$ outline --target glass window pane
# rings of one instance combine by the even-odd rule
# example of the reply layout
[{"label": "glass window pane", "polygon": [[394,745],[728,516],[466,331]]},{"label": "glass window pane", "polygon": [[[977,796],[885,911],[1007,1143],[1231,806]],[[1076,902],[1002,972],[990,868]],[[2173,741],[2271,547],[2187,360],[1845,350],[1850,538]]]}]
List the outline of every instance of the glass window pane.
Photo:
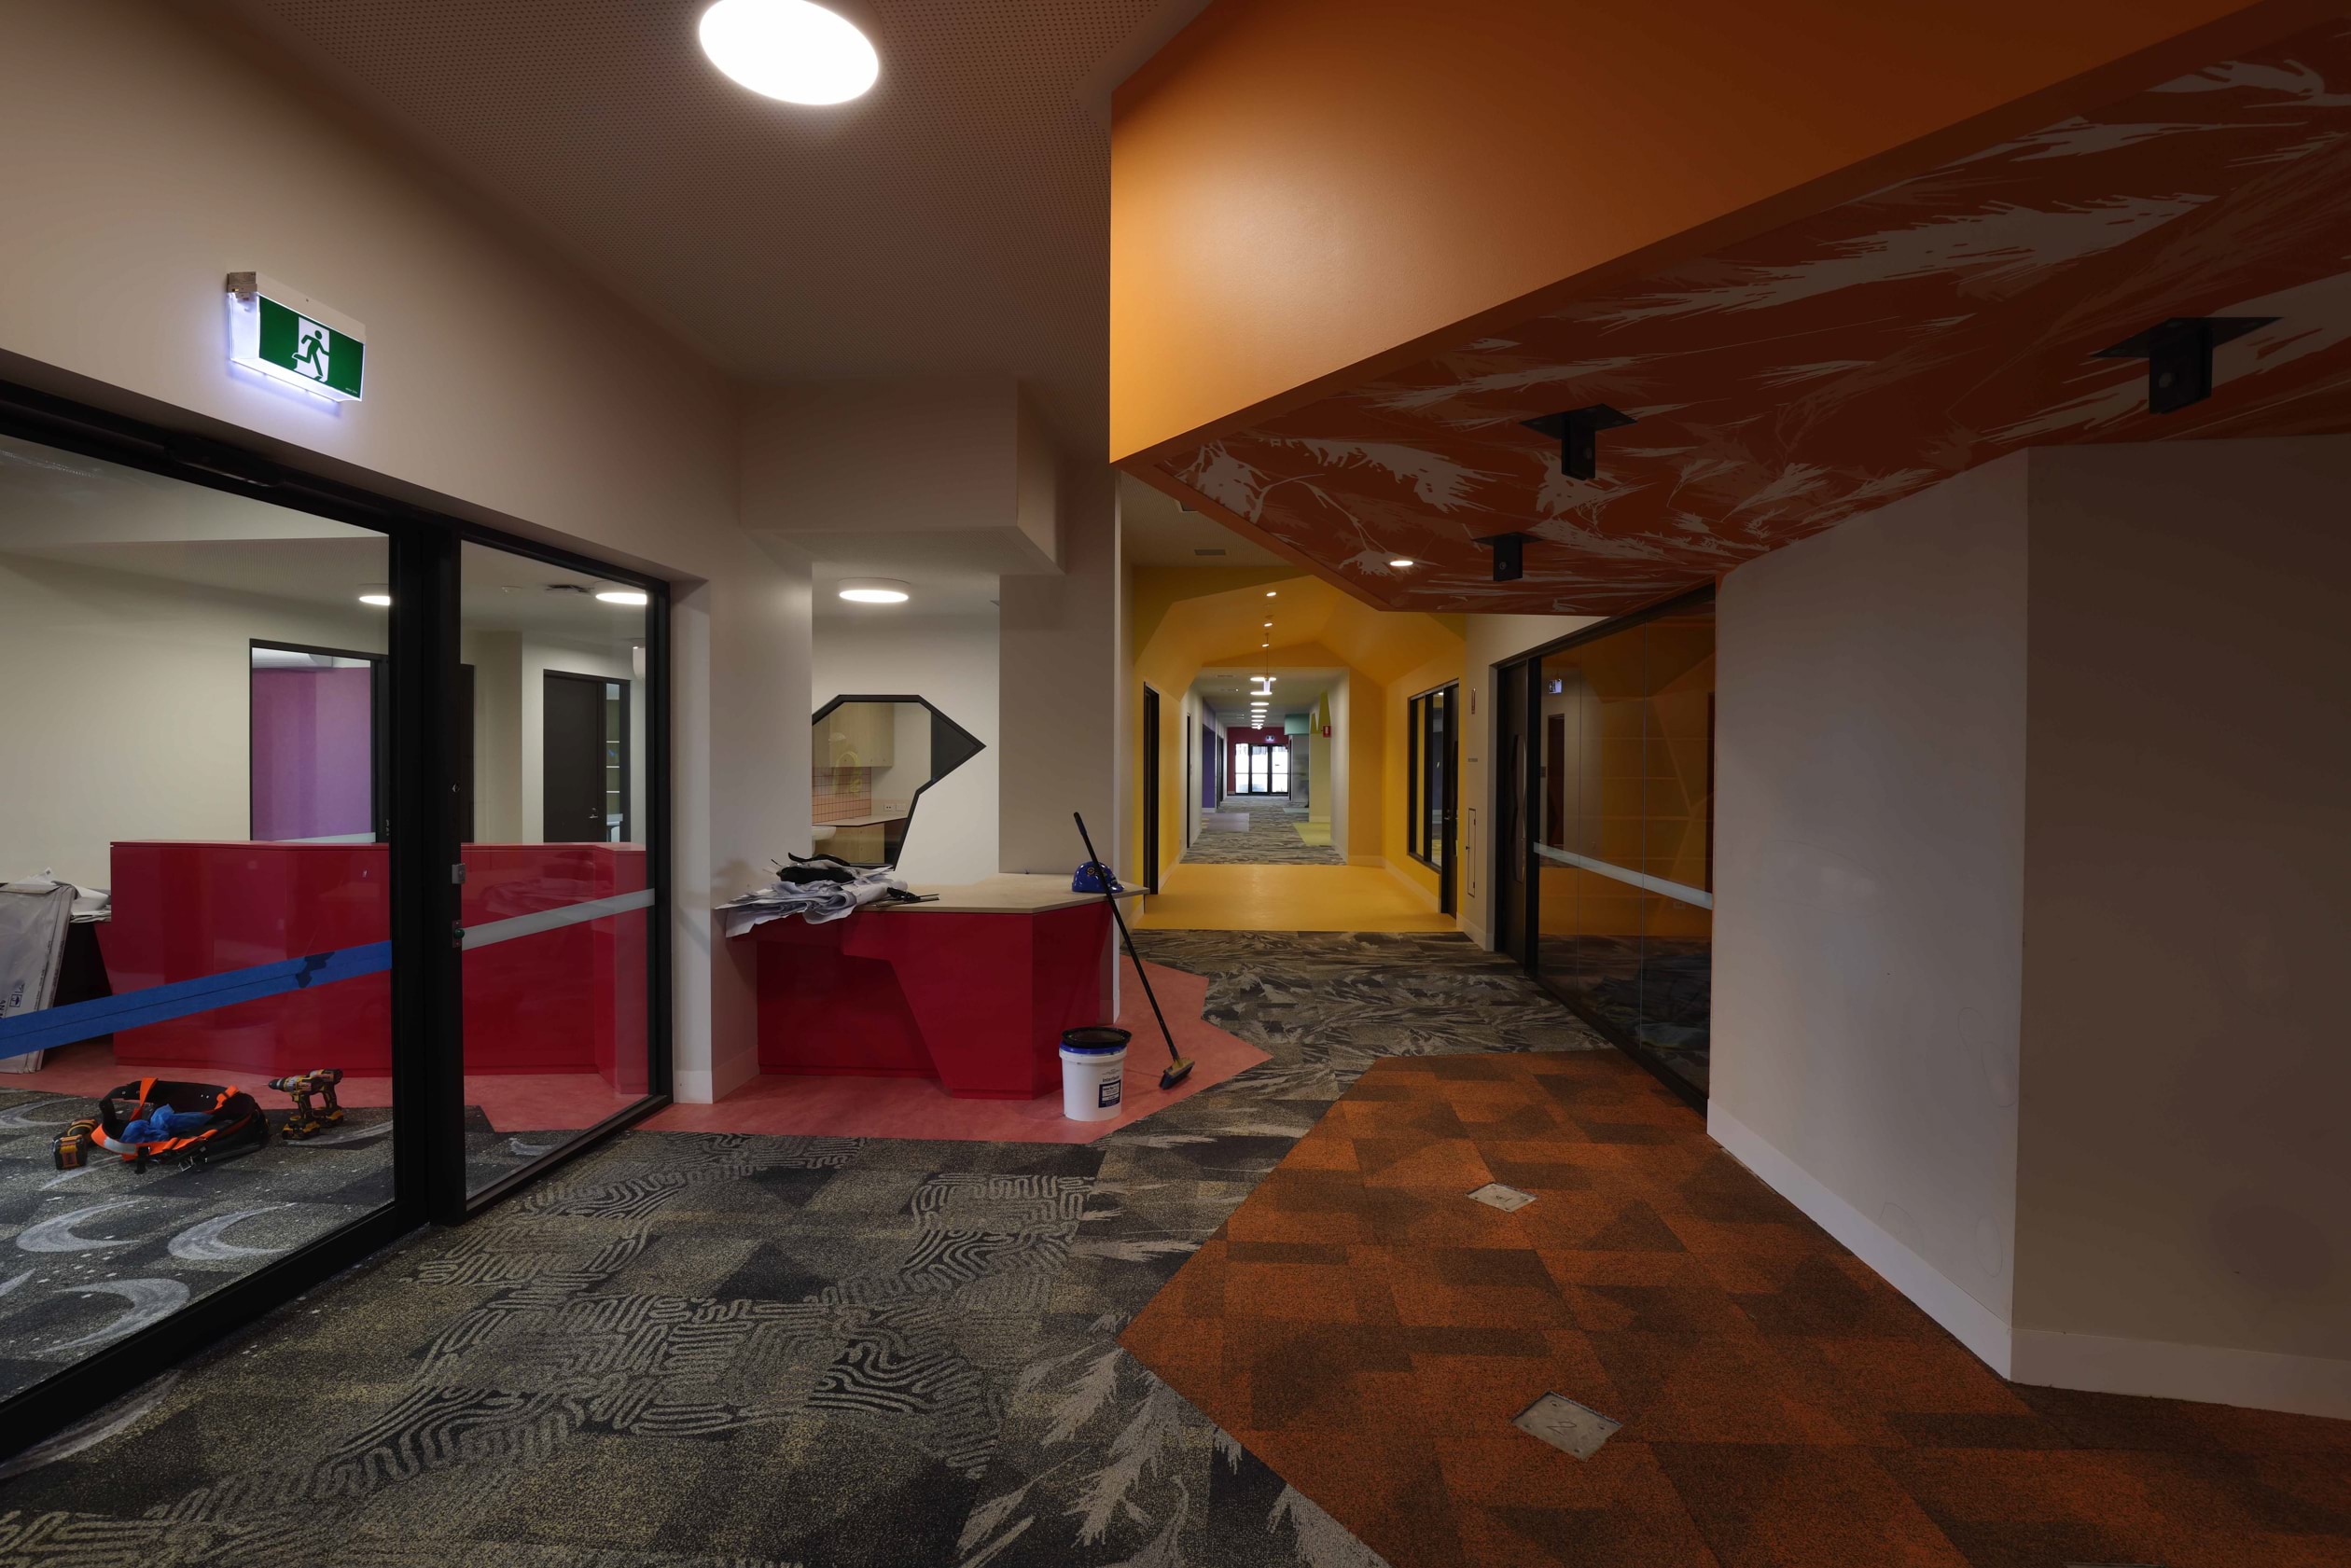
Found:
[{"label": "glass window pane", "polygon": [[1712,783],[1713,613],[1709,603],[1572,646],[1540,661],[1535,816],[1539,870],[1537,974],[1619,1039],[1704,1089],[1710,988]]},{"label": "glass window pane", "polygon": [[591,575],[470,542],[462,548],[461,659],[470,671],[472,757],[462,895],[466,1159],[468,1191],[476,1191],[545,1156],[646,1095],[650,887],[646,849],[647,607]]},{"label": "glass window pane", "polygon": [[[1644,784],[1640,869],[1668,887],[1710,891],[1713,776],[1714,608],[1709,604],[1650,621],[1640,628],[1644,652]],[[1640,1041],[1657,1059],[1704,1090],[1707,1084],[1710,1026],[1712,910],[1683,896],[1653,893],[1644,899],[1638,1026]]]},{"label": "glass window pane", "polygon": [[388,543],[382,534],[201,486],[0,436],[0,1228],[24,1260],[0,1297],[0,1397],[12,1394],[391,1201],[393,1152],[389,847],[383,839],[383,684],[375,674],[389,646]]}]

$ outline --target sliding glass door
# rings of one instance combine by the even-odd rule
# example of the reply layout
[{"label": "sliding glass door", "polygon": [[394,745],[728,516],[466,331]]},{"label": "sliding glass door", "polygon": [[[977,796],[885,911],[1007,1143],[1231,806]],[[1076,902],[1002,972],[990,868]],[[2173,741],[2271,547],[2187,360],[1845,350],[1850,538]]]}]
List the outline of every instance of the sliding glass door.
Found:
[{"label": "sliding glass door", "polygon": [[512,548],[470,540],[461,546],[460,654],[471,675],[472,834],[462,847],[465,1186],[473,1199],[643,1102],[648,1093],[648,972],[655,889],[647,846],[644,753],[651,604],[647,590]]},{"label": "sliding glass door", "polygon": [[452,1221],[661,1103],[667,1083],[665,595],[661,585],[303,475],[249,455],[0,384],[0,1232],[21,1262],[0,1269],[0,1458],[430,1219]]},{"label": "sliding glass door", "polygon": [[1711,1012],[1714,618],[1710,590],[1635,619],[1601,627],[1546,651],[1519,666],[1528,686],[1519,790],[1527,845],[1532,909],[1523,956],[1541,983],[1688,1093],[1703,1095],[1707,1088]]}]

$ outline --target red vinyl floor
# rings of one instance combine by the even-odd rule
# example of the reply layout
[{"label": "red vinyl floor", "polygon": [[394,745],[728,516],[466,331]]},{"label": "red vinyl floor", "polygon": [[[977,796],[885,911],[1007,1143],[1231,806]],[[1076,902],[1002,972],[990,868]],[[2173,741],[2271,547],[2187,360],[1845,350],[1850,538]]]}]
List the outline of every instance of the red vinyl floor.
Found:
[{"label": "red vinyl floor", "polygon": [[1181,1054],[1197,1064],[1189,1077],[1171,1091],[1160,1089],[1160,1074],[1168,1062],[1167,1050],[1130,961],[1124,957],[1118,1025],[1133,1034],[1124,1073],[1121,1113],[1113,1119],[1081,1123],[1064,1118],[1059,1092],[1030,1101],[960,1099],[948,1096],[935,1080],[877,1077],[768,1075],[754,1079],[716,1103],[671,1105],[642,1125],[651,1130],[950,1140],[1053,1143],[1088,1143],[1267,1060],[1265,1053],[1203,1020],[1207,982],[1203,977],[1149,964],[1149,978]]},{"label": "red vinyl floor", "polygon": [[[1705,1136],[1700,1117],[1615,1051],[1381,1060],[1326,1116],[1131,1324],[1121,1341],[1148,1367],[1398,1568],[1573,1564],[1599,1568],[2063,1568],[2066,1564],[2159,1564],[2165,1568],[2314,1568],[2351,1564],[2351,1422],[2009,1384]],[[1511,1426],[1514,1414],[1554,1390],[1623,1423],[1589,1461],[1574,1458]],[[1536,1194],[1533,1204],[1505,1214],[1464,1196],[1491,1180]]]}]

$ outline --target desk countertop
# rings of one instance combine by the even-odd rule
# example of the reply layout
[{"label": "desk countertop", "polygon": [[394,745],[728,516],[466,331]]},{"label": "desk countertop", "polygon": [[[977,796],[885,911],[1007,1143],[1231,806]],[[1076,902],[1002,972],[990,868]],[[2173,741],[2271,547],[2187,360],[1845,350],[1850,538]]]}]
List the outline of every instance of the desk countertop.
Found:
[{"label": "desk countertop", "polygon": [[[891,914],[950,913],[980,913],[1036,914],[1098,901],[1101,895],[1073,893],[1068,874],[1032,874],[1000,873],[966,885],[909,884],[910,892],[938,895],[937,902],[915,904],[882,904],[869,907]],[[1142,889],[1122,890],[1120,897],[1139,897]]]}]

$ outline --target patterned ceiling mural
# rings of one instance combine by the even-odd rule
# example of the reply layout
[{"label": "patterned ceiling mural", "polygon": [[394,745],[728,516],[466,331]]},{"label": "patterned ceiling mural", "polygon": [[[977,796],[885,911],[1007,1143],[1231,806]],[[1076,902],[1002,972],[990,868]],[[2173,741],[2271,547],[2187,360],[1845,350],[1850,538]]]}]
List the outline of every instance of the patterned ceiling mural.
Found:
[{"label": "patterned ceiling mural", "polygon": [[[1396,609],[1621,613],[2010,451],[2034,445],[2351,431],[2351,25],[2338,20],[2244,60],[2224,62],[1983,151],[1728,250],[1563,309],[1275,418],[1160,457],[1145,478],[1307,560],[1367,602]],[[2169,316],[2276,316],[2278,321],[2219,349],[2211,399],[2170,415],[2148,412],[2146,362],[2092,356]],[[1520,422],[1597,402],[1635,414],[1637,424],[1602,434],[1594,481],[1564,478],[1557,447]],[[1533,532],[1523,581],[1494,584],[1481,535]]]}]

